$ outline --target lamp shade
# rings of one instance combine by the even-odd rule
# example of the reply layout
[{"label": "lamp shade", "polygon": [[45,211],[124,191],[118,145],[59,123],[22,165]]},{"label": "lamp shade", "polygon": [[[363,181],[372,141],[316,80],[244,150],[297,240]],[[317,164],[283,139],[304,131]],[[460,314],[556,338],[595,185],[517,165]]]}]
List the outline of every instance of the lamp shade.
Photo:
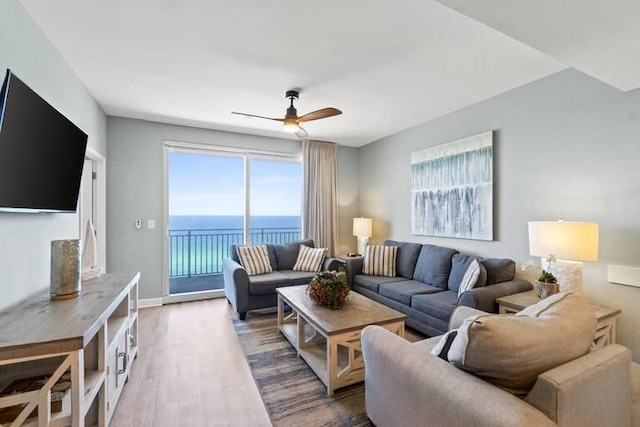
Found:
[{"label": "lamp shade", "polygon": [[532,221],[528,223],[529,239],[529,252],[531,256],[546,257],[553,255],[558,259],[577,261],[597,261],[598,257],[598,245],[599,227],[597,223],[587,222],[555,221]]},{"label": "lamp shade", "polygon": [[361,237],[371,237],[372,233],[372,222],[371,218],[359,218],[353,218],[353,235]]}]

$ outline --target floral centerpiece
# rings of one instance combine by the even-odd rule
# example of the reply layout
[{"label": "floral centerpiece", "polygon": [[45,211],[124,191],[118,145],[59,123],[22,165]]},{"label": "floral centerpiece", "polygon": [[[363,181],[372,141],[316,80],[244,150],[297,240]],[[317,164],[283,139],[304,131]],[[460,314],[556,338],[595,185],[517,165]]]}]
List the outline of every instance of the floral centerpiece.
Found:
[{"label": "floral centerpiece", "polygon": [[[557,282],[557,278],[549,271],[537,266],[533,264],[533,261],[529,261],[522,264],[522,270],[525,271],[530,268],[536,268],[541,271],[540,275],[536,278],[536,291],[537,295],[541,298],[545,298],[551,295],[555,294],[559,292],[559,285]],[[549,269],[550,267],[550,261],[549,263]]]},{"label": "floral centerpiece", "polygon": [[309,296],[316,304],[325,305],[332,309],[338,309],[342,307],[350,291],[350,288],[347,282],[345,272],[329,271],[323,271],[316,274],[308,285],[307,292]]}]

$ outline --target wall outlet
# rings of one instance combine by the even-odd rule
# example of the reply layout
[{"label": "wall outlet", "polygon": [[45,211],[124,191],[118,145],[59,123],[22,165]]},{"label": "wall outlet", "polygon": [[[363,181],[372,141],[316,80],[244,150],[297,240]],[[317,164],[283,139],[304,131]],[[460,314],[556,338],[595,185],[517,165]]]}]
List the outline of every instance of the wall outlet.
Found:
[{"label": "wall outlet", "polygon": [[135,221],[135,228],[139,230],[142,228],[142,220],[139,219]]}]

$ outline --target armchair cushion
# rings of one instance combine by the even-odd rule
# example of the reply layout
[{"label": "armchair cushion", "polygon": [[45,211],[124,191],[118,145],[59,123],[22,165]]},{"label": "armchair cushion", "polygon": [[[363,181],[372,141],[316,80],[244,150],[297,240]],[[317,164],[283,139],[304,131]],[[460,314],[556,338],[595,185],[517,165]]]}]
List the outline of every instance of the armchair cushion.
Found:
[{"label": "armchair cushion", "polygon": [[589,350],[595,333],[596,321],[594,310],[586,299],[573,293],[560,293],[547,298],[513,316],[491,314],[474,316],[465,320],[460,328],[448,354],[449,361],[455,366],[470,372],[516,395],[523,396],[528,393],[541,373],[586,354]]},{"label": "armchair cushion", "polygon": [[273,271],[270,262],[268,251],[266,245],[248,245],[244,246],[238,246],[236,248],[240,262],[247,272],[248,276],[252,276],[270,273]]}]

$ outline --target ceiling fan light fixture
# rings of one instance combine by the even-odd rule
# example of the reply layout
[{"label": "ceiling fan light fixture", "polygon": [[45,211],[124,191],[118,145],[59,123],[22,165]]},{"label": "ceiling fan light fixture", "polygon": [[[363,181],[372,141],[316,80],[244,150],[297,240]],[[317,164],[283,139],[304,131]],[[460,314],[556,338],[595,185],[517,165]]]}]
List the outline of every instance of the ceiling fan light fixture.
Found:
[{"label": "ceiling fan light fixture", "polygon": [[298,124],[295,120],[289,120],[285,119],[283,127],[286,132],[291,133],[297,133],[300,129],[299,125]]}]

